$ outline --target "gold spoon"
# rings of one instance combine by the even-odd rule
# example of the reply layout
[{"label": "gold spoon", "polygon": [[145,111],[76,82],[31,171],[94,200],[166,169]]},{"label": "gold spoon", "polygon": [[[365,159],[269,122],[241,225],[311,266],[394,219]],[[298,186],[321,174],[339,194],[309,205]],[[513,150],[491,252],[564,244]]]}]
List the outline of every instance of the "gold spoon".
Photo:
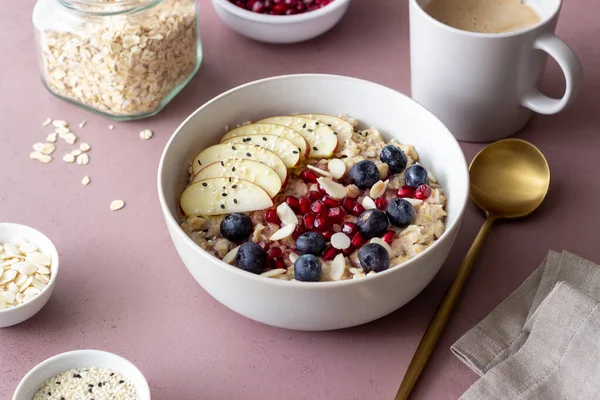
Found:
[{"label": "gold spoon", "polygon": [[470,196],[474,203],[485,212],[487,218],[460,266],[456,276],[429,325],[413,357],[394,400],[407,400],[428,360],[456,304],[477,256],[494,222],[498,219],[511,219],[523,217],[533,212],[541,204],[547,193],[550,181],[550,173],[548,164],[542,153],[531,143],[518,139],[507,139],[490,144],[479,152],[470,164]]}]

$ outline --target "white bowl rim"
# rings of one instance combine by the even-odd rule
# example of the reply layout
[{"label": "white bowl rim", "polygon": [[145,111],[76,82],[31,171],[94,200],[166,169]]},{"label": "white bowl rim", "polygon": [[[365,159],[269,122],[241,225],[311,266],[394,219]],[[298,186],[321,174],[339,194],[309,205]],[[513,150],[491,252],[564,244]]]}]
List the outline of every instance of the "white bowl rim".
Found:
[{"label": "white bowl rim", "polygon": [[[37,233],[47,240],[51,247],[52,253],[52,262],[50,268],[54,266],[56,267],[56,272],[50,274],[50,279],[46,286],[42,289],[38,295],[31,300],[25,303],[20,304],[9,308],[0,309],[0,319],[2,314],[18,310],[38,300],[40,295],[54,285],[57,278],[59,267],[59,259],[58,252],[53,242],[49,239],[47,235],[36,229],[27,225],[17,223],[9,222],[0,222],[0,225],[4,226],[25,228],[26,230],[30,230]],[[36,245],[39,249],[39,244],[35,243],[31,243]]]},{"label": "white bowl rim", "polygon": [[[90,353],[94,353],[107,358],[116,359],[121,363],[129,365],[134,372],[138,374],[142,378],[139,383],[143,385],[142,389],[150,393],[150,389],[147,380],[141,371],[131,362],[123,357],[116,354],[101,350],[87,349],[83,349],[79,350],[75,350],[61,353],[53,356],[41,362],[31,369],[21,380],[16,388],[13,396],[17,395],[19,391],[24,390],[24,386],[28,380],[37,374],[47,366],[65,357],[73,355],[75,356],[79,355],[84,356]],[[126,378],[131,379],[130,377],[126,376]],[[93,365],[89,366],[93,368]],[[138,389],[136,385],[136,390]]]},{"label": "white bowl rim", "polygon": [[317,287],[330,288],[334,286],[359,285],[364,279],[385,279],[385,275],[392,274],[395,270],[405,268],[424,257],[436,247],[439,241],[446,237],[448,232],[452,230],[460,224],[461,217],[464,213],[469,197],[469,176],[466,158],[457,140],[446,126],[445,133],[451,140],[453,147],[452,151],[457,151],[462,157],[466,183],[461,206],[456,218],[445,230],[442,236],[421,253],[399,265],[391,267],[386,270],[370,276],[366,276],[362,278],[336,281],[312,282],[305,282],[271,279],[239,269],[210,254],[198,245],[181,229],[180,224],[169,210],[164,194],[161,177],[166,154],[172,143],[183,127],[199,112],[213,103],[218,101],[232,93],[242,90],[247,87],[267,82],[297,78],[321,78],[334,79],[377,86],[384,90],[390,91],[407,98],[414,103],[442,125],[445,126],[433,113],[416,101],[400,92],[380,84],[363,79],[339,75],[327,74],[293,74],[270,77],[249,82],[238,86],[226,91],[206,102],[186,118],[176,129],[165,146],[159,162],[157,180],[159,199],[163,214],[167,214],[168,223],[174,223],[177,227],[177,234],[189,245],[197,251],[199,255],[210,258],[226,268],[230,268],[234,273],[241,274],[248,279],[256,280],[269,285],[280,285],[317,288]]},{"label": "white bowl rim", "polygon": [[256,22],[277,25],[292,23],[300,23],[316,19],[327,14],[332,13],[339,8],[343,7],[351,0],[335,0],[320,9],[300,14],[288,15],[277,15],[261,14],[250,11],[237,6],[231,3],[227,0],[213,0],[228,11],[241,18]]}]

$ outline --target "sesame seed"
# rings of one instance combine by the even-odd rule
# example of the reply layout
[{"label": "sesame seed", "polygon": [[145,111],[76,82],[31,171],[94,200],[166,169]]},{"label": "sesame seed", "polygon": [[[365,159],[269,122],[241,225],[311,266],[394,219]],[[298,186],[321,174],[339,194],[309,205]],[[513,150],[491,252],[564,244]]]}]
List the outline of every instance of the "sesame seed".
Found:
[{"label": "sesame seed", "polygon": [[220,162],[222,167],[223,165],[224,167],[224,162],[223,161]]},{"label": "sesame seed", "polygon": [[225,209],[225,205],[221,204],[220,208],[221,206],[221,209]]},{"label": "sesame seed", "polygon": [[233,151],[237,150],[235,146],[232,146],[232,150],[235,150]]},{"label": "sesame seed", "polygon": [[334,131],[333,133],[334,135],[338,135],[338,133]]},{"label": "sesame seed", "polygon": [[262,141],[267,141],[267,138],[265,137],[261,138],[264,140]]},{"label": "sesame seed", "polygon": [[302,128],[304,128],[302,129],[306,128],[306,124],[303,124]]},{"label": "sesame seed", "polygon": [[232,187],[233,189],[237,188],[237,186],[235,183]]},{"label": "sesame seed", "polygon": [[319,125],[319,122],[314,123],[317,125]]},{"label": "sesame seed", "polygon": [[227,193],[222,193],[222,197],[226,197],[227,195]]},{"label": "sesame seed", "polygon": [[298,154],[298,151],[296,150],[291,151],[294,153],[292,154]]},{"label": "sesame seed", "polygon": [[313,150],[316,151],[319,149],[315,146],[313,146]]},{"label": "sesame seed", "polygon": [[234,167],[232,167],[231,171],[232,169],[232,172],[235,172],[236,168]]},{"label": "sesame seed", "polygon": [[328,124],[328,127],[331,127],[332,125],[333,124]]},{"label": "sesame seed", "polygon": [[249,153],[246,153],[246,156],[251,157],[251,153],[247,152]]},{"label": "sesame seed", "polygon": [[202,186],[206,187],[208,185],[206,184],[208,183],[204,182],[203,181]]},{"label": "sesame seed", "polygon": [[197,160],[198,163],[201,167],[202,164],[200,160]]},{"label": "sesame seed", "polygon": [[233,200],[236,205],[238,203],[237,199],[235,199]]},{"label": "sesame seed", "polygon": [[308,129],[308,132],[313,132],[313,129]]}]

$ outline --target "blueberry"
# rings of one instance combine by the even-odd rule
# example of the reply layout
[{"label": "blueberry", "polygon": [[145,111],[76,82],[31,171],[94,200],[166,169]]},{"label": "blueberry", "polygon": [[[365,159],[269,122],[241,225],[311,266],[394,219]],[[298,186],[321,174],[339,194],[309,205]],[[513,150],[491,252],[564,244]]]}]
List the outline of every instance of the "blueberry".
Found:
[{"label": "blueberry", "polygon": [[297,249],[300,254],[304,254],[321,255],[325,248],[326,244],[324,237],[320,234],[316,232],[306,232],[298,237],[296,241],[296,245]]},{"label": "blueberry", "polygon": [[233,242],[238,242],[244,240],[251,234],[253,227],[250,217],[242,213],[233,213],[226,216],[222,221],[220,225],[220,232],[223,237]]},{"label": "blueberry", "polygon": [[312,282],[316,282],[320,280],[322,269],[321,263],[317,257],[310,254],[306,254],[301,256],[295,261],[294,266],[294,275],[295,279],[299,281]]},{"label": "blueberry", "polygon": [[379,171],[375,163],[368,160],[364,160],[357,163],[351,167],[349,174],[350,181],[361,189],[367,189],[374,185],[379,179]]},{"label": "blueberry", "polygon": [[258,274],[262,272],[267,263],[267,254],[259,245],[253,242],[245,242],[240,247],[236,256],[236,266],[241,269],[253,273]]},{"label": "blueberry", "polygon": [[386,209],[387,216],[392,224],[399,227],[404,227],[409,225],[413,222],[415,214],[414,208],[411,203],[404,199],[400,198],[394,198],[388,205]]},{"label": "blueberry", "polygon": [[407,161],[407,157],[401,149],[394,145],[388,145],[381,150],[380,155],[380,160],[384,163],[388,164],[391,171],[395,173],[399,173],[403,171],[406,167]]},{"label": "blueberry", "polygon": [[419,164],[414,164],[407,169],[405,173],[405,185],[410,186],[416,188],[423,184],[429,184],[427,170]]},{"label": "blueberry", "polygon": [[389,253],[384,247],[376,243],[369,243],[359,249],[358,254],[358,258],[365,273],[373,271],[376,272],[380,272],[389,268]]},{"label": "blueberry", "polygon": [[368,238],[371,238],[382,235],[387,229],[388,225],[388,219],[385,212],[377,209],[370,209],[361,213],[357,220],[357,228],[362,234]]}]

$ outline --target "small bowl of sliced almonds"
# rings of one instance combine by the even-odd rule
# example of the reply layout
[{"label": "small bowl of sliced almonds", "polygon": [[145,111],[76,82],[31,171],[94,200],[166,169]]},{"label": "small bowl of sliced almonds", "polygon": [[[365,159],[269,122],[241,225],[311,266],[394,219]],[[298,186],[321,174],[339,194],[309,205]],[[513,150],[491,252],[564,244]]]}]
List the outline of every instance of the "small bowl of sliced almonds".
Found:
[{"label": "small bowl of sliced almonds", "polygon": [[30,318],[42,309],[49,299],[54,289],[59,265],[58,253],[50,239],[40,232],[30,227],[14,223],[0,223],[0,328],[16,325]]}]

